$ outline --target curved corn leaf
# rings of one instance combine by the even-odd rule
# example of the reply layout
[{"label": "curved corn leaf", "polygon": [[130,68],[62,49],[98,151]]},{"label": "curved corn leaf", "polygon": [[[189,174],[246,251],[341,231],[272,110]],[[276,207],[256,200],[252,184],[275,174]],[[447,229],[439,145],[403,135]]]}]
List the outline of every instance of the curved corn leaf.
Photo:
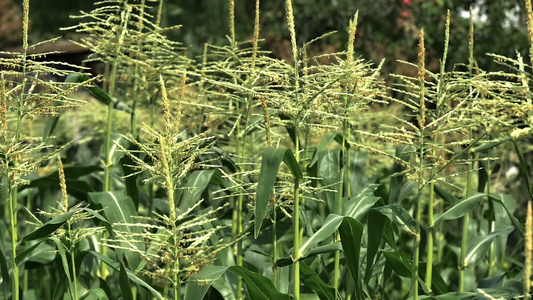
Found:
[{"label": "curved corn leaf", "polygon": [[525,234],[525,229],[523,225],[520,222],[507,207],[505,204],[505,198],[510,198],[509,201],[515,201],[510,195],[494,194],[488,194],[489,198],[503,207],[515,229],[520,233],[523,238]]},{"label": "curved corn leaf", "polygon": [[254,235],[256,239],[259,234],[266,210],[269,202],[280,165],[282,161],[289,167],[295,179],[299,180],[303,178],[303,173],[291,150],[289,149],[269,147],[263,153],[261,168],[259,176],[254,216],[255,220],[254,229]]},{"label": "curved corn leaf", "polygon": [[322,241],[326,239],[331,237],[336,231],[340,225],[344,218],[344,216],[334,215],[336,214],[330,214],[326,219],[322,227],[318,230],[310,237],[304,242],[301,245],[299,251],[299,257],[306,257],[310,252],[313,247]]},{"label": "curved corn leaf", "polygon": [[[124,193],[120,191],[112,191],[108,192],[103,192],[89,193],[89,199],[92,204],[103,209],[103,213],[108,222],[112,224],[115,230],[122,232],[122,235],[129,240],[119,244],[127,249],[128,249],[132,243],[139,251],[144,251],[145,245],[142,239],[142,230],[139,226],[121,225],[122,224],[128,224],[137,223],[134,219],[138,214],[132,199],[124,195]],[[137,252],[131,251],[124,251],[129,267],[134,270],[140,266],[140,256]]]},{"label": "curved corn leaf", "polygon": [[474,239],[472,244],[469,247],[465,256],[464,263],[465,266],[470,267],[477,265],[487,252],[490,246],[494,239],[498,236],[505,236],[511,233],[515,228],[510,226],[505,229],[498,231],[493,232],[489,234],[478,239]]},{"label": "curved corn leaf", "polygon": [[[326,133],[317,147],[307,167],[308,169],[311,168],[317,163],[318,159],[318,154],[322,151],[326,150],[327,146],[334,140],[340,144],[342,145],[344,139],[342,133],[336,132],[330,132]],[[351,146],[347,142],[345,145],[347,149]]]},{"label": "curved corn leaf", "polygon": [[513,139],[511,139],[512,142],[519,160],[519,162],[520,172],[523,177],[531,201],[532,200],[533,202],[533,191],[531,186],[529,177],[528,166],[525,161],[517,142]]},{"label": "curved corn leaf", "polygon": [[72,298],[73,299],[75,299],[74,294],[74,288],[72,280],[71,281],[70,269],[66,253],[64,247],[63,243],[56,237],[50,237],[51,240],[55,243],[60,256],[64,272],[65,275],[68,280],[69,291]]},{"label": "curved corn leaf", "polygon": [[365,217],[368,211],[375,203],[381,199],[381,197],[374,196],[374,193],[379,186],[378,184],[371,184],[364,187],[362,191],[358,193],[355,197],[351,198],[343,203],[343,215],[353,218],[360,221]]},{"label": "curved corn leaf", "polygon": [[456,219],[462,217],[467,214],[471,212],[486,195],[487,194],[483,194],[479,193],[461,201],[446,211],[441,215],[435,219],[434,223],[434,227],[439,226],[443,221],[448,220]]},{"label": "curved corn leaf", "polygon": [[[301,259],[299,260],[303,260],[316,255],[326,253],[338,251],[342,251],[343,250],[342,246],[340,242],[334,242],[324,245],[315,247],[310,251],[309,252],[306,257],[299,258]],[[294,262],[291,257],[285,257],[277,260],[275,264],[277,265],[275,266],[282,267],[287,266],[293,264]]]},{"label": "curved corn leaf", "polygon": [[[108,105],[113,102],[113,108],[129,113],[132,112],[131,108],[125,103],[112,98],[94,82],[84,88],[96,99],[103,104]],[[76,82],[81,83],[90,81],[89,75],[77,73],[79,74],[72,74],[71,81],[69,82]]]},{"label": "curved corn leaf", "polygon": [[27,241],[45,238],[47,237],[56,230],[64,224],[73,214],[77,212],[77,210],[71,210],[59,216],[48,221],[40,227],[34,231],[25,236],[21,241],[21,243],[27,242]]},{"label": "curved corn leaf", "polygon": [[316,176],[321,179],[319,180],[322,186],[326,186],[328,190],[322,191],[323,199],[327,204],[330,211],[338,211],[333,205],[338,201],[333,201],[338,197],[339,185],[340,187],[341,158],[340,149],[332,149],[330,150],[325,150],[318,152],[318,167]]},{"label": "curved corn leaf", "polygon": [[388,263],[391,267],[395,273],[402,277],[410,278],[412,273],[412,267],[408,257],[402,252],[398,252],[382,251],[383,254]]},{"label": "curved corn leaf", "polygon": [[0,272],[2,276],[2,282],[4,299],[8,299],[8,296],[10,292],[11,282],[11,277],[8,270],[7,263],[5,256],[1,248],[0,251]]},{"label": "curved corn leaf", "polygon": [[375,208],[373,209],[377,211],[389,218],[393,223],[397,225],[403,230],[413,235],[417,235],[417,223],[415,219],[402,207],[396,203],[391,204]]},{"label": "curved corn leaf", "polygon": [[367,239],[368,243],[367,248],[367,261],[366,265],[364,282],[366,283],[370,280],[372,273],[372,269],[374,265],[374,261],[377,253],[381,244],[382,238],[385,228],[386,223],[391,221],[388,221],[387,217],[375,210],[370,210],[368,213]]},{"label": "curved corn leaf", "polygon": [[[153,297],[159,300],[163,300],[164,299],[159,292],[150,285],[138,277],[129,270],[125,269],[127,275],[130,280],[139,286],[143,287],[151,293]],[[91,250],[87,252],[103,262],[114,270],[118,272],[120,267],[119,263],[113,260],[107,256],[105,256],[100,253]]]},{"label": "curved corn leaf", "polygon": [[92,288],[85,293],[78,299],[82,300],[109,300],[109,298],[106,293],[102,288]]},{"label": "curved corn leaf", "polygon": [[212,284],[226,272],[229,267],[227,266],[209,266],[196,274],[192,275],[189,279],[185,288],[185,300],[190,300],[203,299],[209,288]]},{"label": "curved corn leaf", "polygon": [[306,264],[303,262],[300,264],[301,280],[305,286],[315,292],[318,296],[320,300],[336,300],[335,293],[335,289],[331,286],[327,284],[319,277],[317,273]]},{"label": "curved corn leaf", "polygon": [[246,268],[239,266],[231,266],[227,270],[239,276],[243,279],[246,284],[251,299],[258,300],[263,300],[280,299],[290,300],[290,297],[277,291],[272,282],[269,278],[248,270]]}]

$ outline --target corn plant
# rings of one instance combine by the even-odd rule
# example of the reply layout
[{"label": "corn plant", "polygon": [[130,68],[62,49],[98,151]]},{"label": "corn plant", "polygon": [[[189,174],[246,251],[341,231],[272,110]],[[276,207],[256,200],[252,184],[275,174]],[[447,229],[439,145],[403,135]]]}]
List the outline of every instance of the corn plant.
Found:
[{"label": "corn plant", "polygon": [[[5,299],[308,299],[507,299],[530,298],[532,237],[530,168],[532,113],[530,83],[532,62],[489,53],[501,70],[488,72],[476,65],[473,18],[468,35],[469,55],[462,64],[450,65],[446,57],[456,46],[449,43],[451,14],[447,14],[444,51],[437,71],[427,66],[426,32],[419,30],[418,61],[404,63],[409,74],[382,74],[382,62],[375,65],[354,53],[359,13],[346,22],[349,36],[344,52],[315,54],[310,49],[336,32],[331,32],[304,42],[296,33],[293,0],[284,1],[291,55],[286,62],[263,50],[260,27],[261,1],[255,1],[255,21],[250,27],[251,39],[242,41],[235,31],[236,1],[229,0],[227,45],[205,45],[202,57],[187,58],[188,49],[165,34],[180,27],[161,28],[165,2],[113,0],[97,2],[94,10],[72,17],[81,23],[65,29],[84,34],[78,44],[93,52],[84,63],[100,65],[102,74],[89,74],[87,69],[59,62],[36,61],[47,53],[29,54],[28,31],[29,0],[23,1],[23,53],[0,53],[0,148],[1,212],[6,219],[0,226],[0,291]],[[533,46],[531,3],[525,0],[530,41]],[[65,77],[64,83],[42,80],[47,73]]]}]

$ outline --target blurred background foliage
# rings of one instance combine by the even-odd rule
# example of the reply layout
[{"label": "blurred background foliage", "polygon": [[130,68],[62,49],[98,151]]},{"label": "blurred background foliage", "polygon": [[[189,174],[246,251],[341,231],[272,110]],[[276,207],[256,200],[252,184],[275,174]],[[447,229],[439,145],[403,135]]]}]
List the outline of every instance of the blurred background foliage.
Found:
[{"label": "blurred background foliage", "polygon": [[[476,22],[475,51],[478,65],[488,71],[499,67],[484,53],[495,53],[509,57],[516,57],[516,50],[527,60],[528,49],[523,1],[493,0],[315,0],[294,0],[297,35],[301,44],[335,29],[338,33],[316,43],[310,50],[313,54],[333,52],[343,48],[346,42],[348,21],[358,9],[359,21],[355,50],[363,57],[377,62],[387,57],[384,71],[405,74],[416,71],[407,69],[405,65],[397,64],[396,60],[416,61],[416,49],[419,29],[424,28],[426,35],[426,47],[428,51],[428,69],[436,71],[444,46],[444,26],[447,9],[451,14],[451,36],[448,69],[457,63],[465,63],[468,59],[468,10],[472,5]],[[182,42],[189,47],[189,54],[192,58],[201,54],[204,42],[219,45],[228,44],[228,0],[166,0],[164,4],[163,27],[178,24],[184,25],[181,29],[169,33],[171,38]],[[77,14],[81,10],[89,11],[95,0],[72,1],[60,0],[32,1],[30,36],[34,42],[60,35],[72,38],[72,33],[61,32],[59,28],[74,24],[77,20],[70,20],[69,15]],[[261,2],[261,36],[264,40],[263,49],[270,50],[275,57],[290,60],[290,44],[285,19],[285,0],[270,0]],[[20,2],[15,0],[0,0],[0,48],[20,44]],[[236,10],[236,34],[239,41],[249,40],[252,36],[255,1],[235,0]],[[157,5],[154,1],[154,13]]]}]

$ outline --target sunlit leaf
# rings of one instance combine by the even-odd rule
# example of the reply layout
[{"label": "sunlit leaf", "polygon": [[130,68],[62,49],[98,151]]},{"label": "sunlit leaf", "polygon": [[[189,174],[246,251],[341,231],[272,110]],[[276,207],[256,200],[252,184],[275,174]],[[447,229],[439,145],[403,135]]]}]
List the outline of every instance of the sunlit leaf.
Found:
[{"label": "sunlit leaf", "polygon": [[303,242],[300,246],[299,253],[299,257],[306,257],[314,246],[315,246],[322,241],[328,238],[331,238],[332,234],[335,233],[344,218],[343,216],[336,215],[331,213],[324,222],[324,223],[320,229],[316,231],[313,235]]},{"label": "sunlit leaf", "polygon": [[480,260],[484,257],[494,239],[498,236],[506,236],[514,230],[514,227],[508,227],[508,228],[500,231],[496,231],[489,234],[476,239],[473,239],[467,250],[464,261],[464,265],[468,267],[472,267],[478,264]]}]

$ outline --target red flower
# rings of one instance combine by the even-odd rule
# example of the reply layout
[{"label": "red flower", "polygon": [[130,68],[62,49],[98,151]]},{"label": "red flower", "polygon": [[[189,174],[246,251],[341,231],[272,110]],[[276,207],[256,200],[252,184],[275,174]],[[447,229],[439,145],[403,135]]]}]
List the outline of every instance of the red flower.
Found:
[{"label": "red flower", "polygon": [[402,2],[404,3],[402,4],[408,6],[411,5],[411,1],[409,0],[403,0]]}]

